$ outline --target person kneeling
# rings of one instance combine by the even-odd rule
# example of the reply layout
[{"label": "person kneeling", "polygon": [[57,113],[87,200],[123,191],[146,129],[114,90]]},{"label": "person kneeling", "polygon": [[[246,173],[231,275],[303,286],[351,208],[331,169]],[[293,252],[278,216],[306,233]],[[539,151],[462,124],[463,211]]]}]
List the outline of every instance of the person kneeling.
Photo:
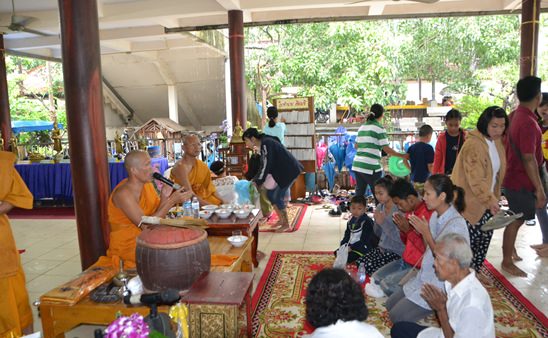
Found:
[{"label": "person kneeling", "polygon": [[437,277],[445,282],[445,292],[430,284],[425,284],[422,289],[422,296],[436,313],[442,328],[426,327],[410,322],[399,322],[394,325],[391,331],[392,338],[425,337],[466,337],[489,338],[495,337],[494,318],[492,306],[489,295],[477,278],[474,271],[469,268],[472,260],[472,252],[466,240],[463,236],[454,233],[450,233],[441,237],[436,244],[434,266]]},{"label": "person kneeling", "polygon": [[379,338],[383,337],[379,331],[373,326],[362,321],[367,319],[368,313],[361,287],[351,278],[345,270],[328,268],[321,271],[313,277],[308,287],[305,300],[306,304],[306,320],[316,329],[312,334],[304,337],[315,338],[321,338],[325,337],[334,338],[341,337],[366,338]]},{"label": "person kneeling", "polygon": [[[370,251],[378,246],[379,239],[374,232],[374,221],[366,215],[367,205],[367,199],[363,196],[354,196],[351,200],[350,211],[352,215],[351,219],[347,223],[347,227],[343,238],[340,243],[341,246],[347,244],[348,256],[347,263],[353,263]],[[340,248],[334,252],[336,255]]]}]

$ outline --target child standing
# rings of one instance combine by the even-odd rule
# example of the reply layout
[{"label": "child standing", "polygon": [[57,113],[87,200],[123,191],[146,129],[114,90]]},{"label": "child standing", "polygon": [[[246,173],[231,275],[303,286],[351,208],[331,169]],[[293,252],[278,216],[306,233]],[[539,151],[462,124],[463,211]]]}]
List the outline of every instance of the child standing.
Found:
[{"label": "child standing", "polygon": [[433,168],[434,156],[434,150],[429,143],[432,139],[433,129],[430,125],[426,124],[419,128],[419,141],[409,147],[407,152],[410,156],[411,178],[412,182],[417,183],[424,183],[431,173]]},{"label": "child standing", "polygon": [[463,144],[466,136],[466,134],[460,127],[462,116],[460,112],[456,109],[452,109],[445,115],[445,122],[447,129],[446,131],[440,134],[436,145],[433,169],[432,174],[442,174],[451,175],[456,159],[457,155]]},{"label": "child standing", "polygon": [[[385,294],[389,296],[398,288],[398,283],[413,267],[420,268],[423,254],[426,248],[422,236],[408,221],[409,217],[415,215],[429,220],[433,211],[428,210],[425,202],[421,199],[411,183],[403,179],[397,179],[389,192],[393,201],[398,207],[400,212],[394,213],[393,220],[400,230],[400,237],[405,246],[401,259],[395,260],[379,269],[372,275],[372,281],[367,285],[366,290],[367,294],[376,297],[381,297]],[[405,216],[400,213],[404,212]]]},{"label": "child standing", "polygon": [[367,205],[367,199],[363,196],[354,196],[351,200],[350,211],[352,216],[350,220],[348,221],[344,236],[339,245],[342,245],[348,243],[348,258],[347,263],[356,262],[361,257],[378,245],[378,238],[375,234],[373,229],[374,225],[373,221],[366,215]]},{"label": "child standing", "polygon": [[375,224],[374,228],[376,235],[380,237],[379,246],[371,250],[358,260],[358,264],[364,262],[366,273],[370,276],[380,268],[391,262],[401,258],[405,247],[401,239],[399,230],[393,220],[393,214],[397,212],[398,208],[393,202],[389,194],[394,182],[390,176],[385,176],[375,182],[374,189],[376,198],[379,203],[376,208],[374,215],[374,220]]}]

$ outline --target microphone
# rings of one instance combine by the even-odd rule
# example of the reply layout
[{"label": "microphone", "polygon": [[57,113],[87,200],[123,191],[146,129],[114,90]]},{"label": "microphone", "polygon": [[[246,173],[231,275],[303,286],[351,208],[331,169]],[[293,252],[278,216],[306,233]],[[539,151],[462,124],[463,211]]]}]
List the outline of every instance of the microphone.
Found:
[{"label": "microphone", "polygon": [[179,184],[175,183],[169,179],[166,178],[157,172],[153,173],[153,178],[160,181],[176,190],[178,190],[182,187]]},{"label": "microphone", "polygon": [[178,291],[174,289],[168,289],[163,291],[155,293],[142,294],[130,295],[126,295],[123,300],[125,305],[139,305],[144,304],[148,305],[167,304],[172,304],[176,302],[181,298]]}]

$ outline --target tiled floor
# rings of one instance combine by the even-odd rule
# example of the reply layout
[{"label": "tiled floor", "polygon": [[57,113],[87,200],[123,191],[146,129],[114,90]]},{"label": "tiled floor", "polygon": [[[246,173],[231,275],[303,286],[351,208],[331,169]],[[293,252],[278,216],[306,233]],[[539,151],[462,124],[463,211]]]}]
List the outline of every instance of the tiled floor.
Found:
[{"label": "tiled floor", "polygon": [[[21,256],[27,278],[27,285],[31,301],[38,299],[41,294],[66,281],[80,272],[80,265],[75,220],[11,220],[12,226],[18,248],[27,250]],[[256,286],[272,251],[281,250],[300,250],[330,251],[336,249],[345,229],[346,221],[341,218],[328,217],[326,210],[313,206],[308,208],[300,228],[297,232],[277,234],[273,233],[260,233],[259,250],[267,254],[255,271],[255,284]],[[528,278],[507,277],[542,313],[548,313],[548,258],[539,259],[529,245],[540,243],[541,235],[539,227],[522,226],[517,243],[518,251],[524,260],[517,265],[529,273]],[[488,254],[488,260],[498,269],[501,260],[502,230],[496,230]],[[66,337],[92,337],[94,326],[82,326],[66,334]],[[40,330],[41,326],[35,307],[33,309],[35,316],[35,330]]]}]

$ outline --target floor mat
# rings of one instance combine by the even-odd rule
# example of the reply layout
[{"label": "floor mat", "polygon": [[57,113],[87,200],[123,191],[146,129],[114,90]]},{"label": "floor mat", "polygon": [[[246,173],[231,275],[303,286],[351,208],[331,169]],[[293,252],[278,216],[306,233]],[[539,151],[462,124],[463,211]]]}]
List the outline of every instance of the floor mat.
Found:
[{"label": "floor mat", "polygon": [[[324,268],[332,266],[334,259],[332,252],[283,252],[273,251],[253,297],[253,315],[252,320],[254,337],[299,337],[313,330],[305,322],[305,313],[304,296],[307,285],[313,276]],[[548,332],[546,328],[548,321],[545,315],[536,308],[495,269],[488,262],[481,272],[485,286],[490,295],[495,313],[495,321],[497,337],[548,337]],[[375,299],[368,297],[367,304],[369,311],[369,316],[367,322],[378,328],[384,336],[390,336],[389,332],[391,325],[384,303],[386,299]],[[434,319],[430,318],[426,323],[432,323]]]},{"label": "floor mat", "polygon": [[[307,205],[301,204],[293,204],[288,206],[287,210],[289,222],[292,226],[292,230],[290,231],[289,229],[284,232],[294,232],[298,230],[301,224],[307,208]],[[270,217],[265,221],[259,224],[259,230],[262,232],[274,232],[277,226],[278,218],[277,214],[273,211]]]}]

